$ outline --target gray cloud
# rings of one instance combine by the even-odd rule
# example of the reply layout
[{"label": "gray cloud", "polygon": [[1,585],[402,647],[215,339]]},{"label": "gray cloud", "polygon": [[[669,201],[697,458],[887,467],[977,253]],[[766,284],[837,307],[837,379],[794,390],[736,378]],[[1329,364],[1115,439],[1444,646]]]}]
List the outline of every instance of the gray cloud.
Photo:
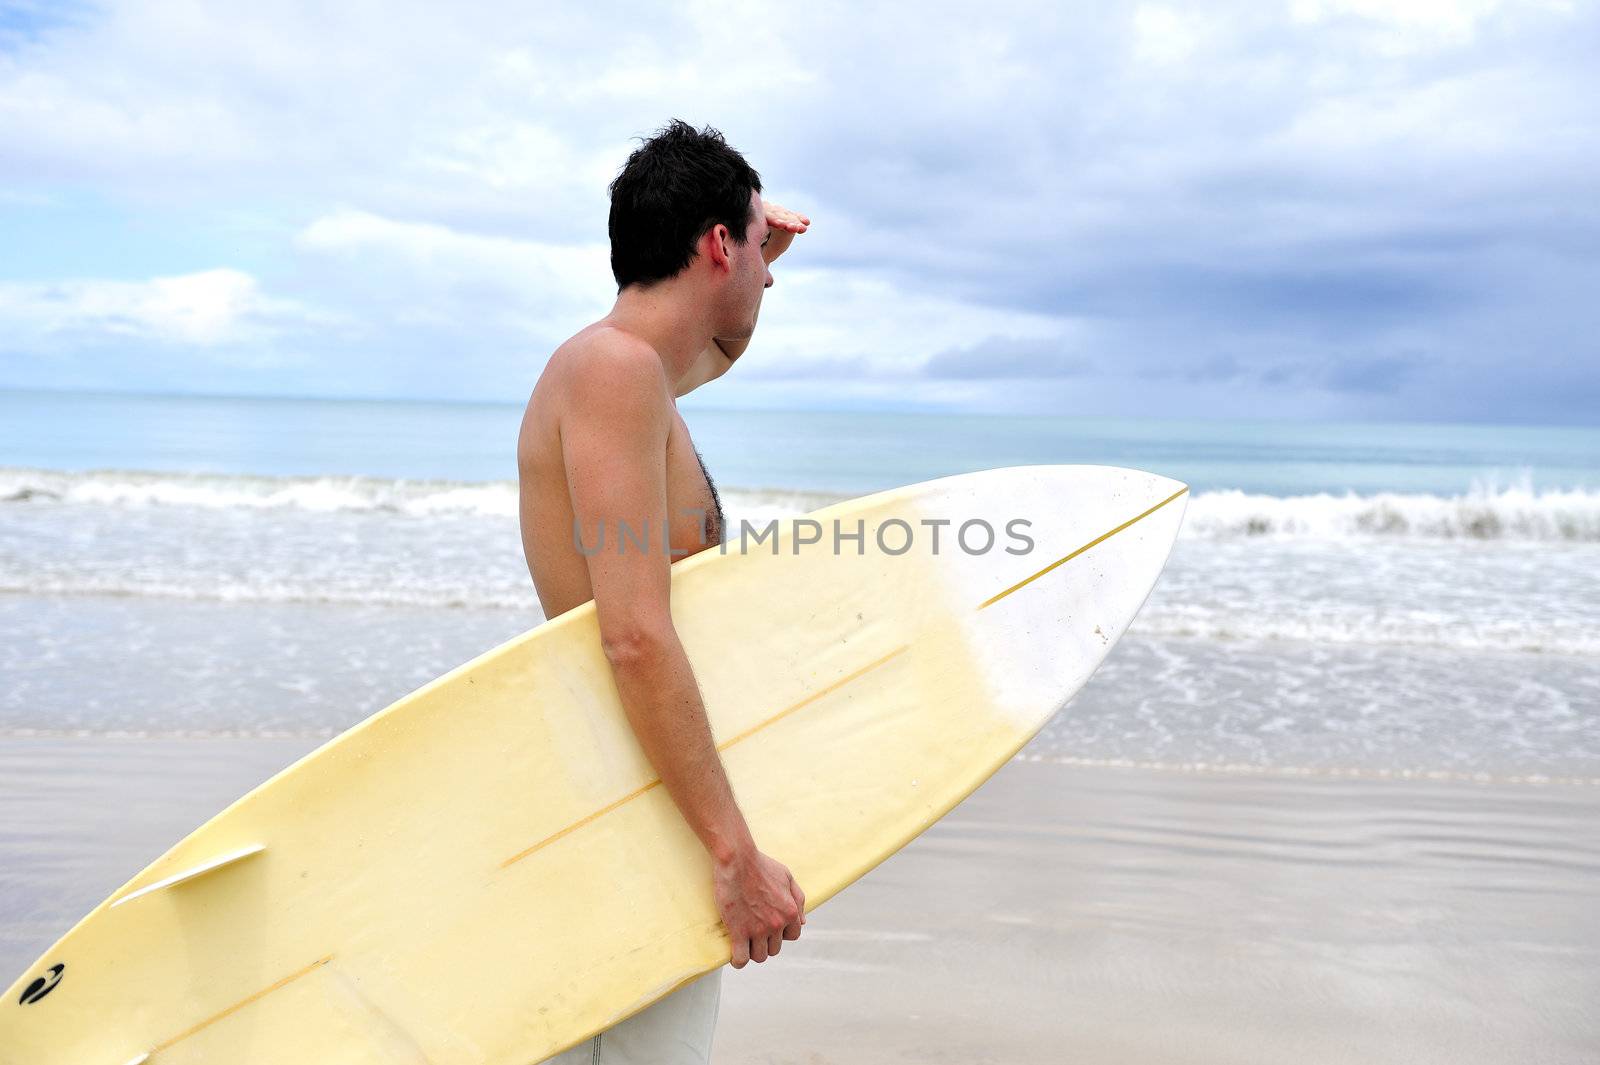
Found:
[{"label": "gray cloud", "polygon": [[1026,378],[1049,378],[1083,376],[1093,369],[1088,361],[1064,350],[1062,343],[1002,337],[991,337],[976,345],[950,349],[934,354],[923,367],[923,375],[934,378],[1004,380]]}]

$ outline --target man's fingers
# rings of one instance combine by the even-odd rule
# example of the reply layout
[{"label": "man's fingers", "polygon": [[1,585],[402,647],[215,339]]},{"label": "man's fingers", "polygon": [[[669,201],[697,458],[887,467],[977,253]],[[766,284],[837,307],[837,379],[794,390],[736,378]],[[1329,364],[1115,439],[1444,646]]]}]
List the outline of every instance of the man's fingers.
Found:
[{"label": "man's fingers", "polygon": [[[730,961],[735,969],[743,968],[748,962],[762,963],[780,953],[784,941],[798,939],[805,920],[805,895],[791,872],[779,863],[763,856],[753,871],[759,874],[748,886],[748,905],[740,906],[718,894],[719,907],[725,905],[725,918],[730,937]],[[722,880],[718,880],[718,891],[723,892]]]},{"label": "man's fingers", "polygon": [[799,938],[801,926],[805,923],[804,894],[791,873],[789,880],[788,890],[796,908],[796,917],[784,929],[782,934],[783,938],[792,941]]},{"label": "man's fingers", "polygon": [[775,228],[780,228],[796,234],[804,233],[811,223],[808,217],[776,204],[768,204],[767,219],[769,225]]}]

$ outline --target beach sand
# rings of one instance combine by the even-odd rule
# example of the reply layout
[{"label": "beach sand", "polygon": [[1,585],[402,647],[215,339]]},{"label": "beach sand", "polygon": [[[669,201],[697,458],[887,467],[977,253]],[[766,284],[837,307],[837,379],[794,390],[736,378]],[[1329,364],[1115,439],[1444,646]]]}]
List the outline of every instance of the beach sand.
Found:
[{"label": "beach sand", "polygon": [[[1585,1063],[1600,1062],[1600,788],[1569,784],[1512,784],[1126,768],[1017,760],[910,846],[814,913],[802,938],[769,963],[726,974],[715,1058],[718,1064],[1134,1062],[1237,1063]],[[0,970],[14,978],[87,910],[178,838],[319,740],[6,738],[0,743]]]}]

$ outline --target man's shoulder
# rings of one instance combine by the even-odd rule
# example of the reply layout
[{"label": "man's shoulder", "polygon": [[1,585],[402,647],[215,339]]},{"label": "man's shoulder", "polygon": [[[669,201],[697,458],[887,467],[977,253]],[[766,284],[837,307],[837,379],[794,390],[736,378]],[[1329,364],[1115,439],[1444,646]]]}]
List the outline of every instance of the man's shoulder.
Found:
[{"label": "man's shoulder", "polygon": [[643,405],[670,404],[670,392],[664,367],[654,347],[641,337],[609,325],[598,323],[576,334],[558,348],[555,357],[565,361],[566,398],[569,404],[610,410]]},{"label": "man's shoulder", "polygon": [[639,366],[661,370],[659,355],[650,343],[638,335],[602,321],[591,324],[570,337],[556,349],[557,356],[574,357],[608,361],[615,368]]}]

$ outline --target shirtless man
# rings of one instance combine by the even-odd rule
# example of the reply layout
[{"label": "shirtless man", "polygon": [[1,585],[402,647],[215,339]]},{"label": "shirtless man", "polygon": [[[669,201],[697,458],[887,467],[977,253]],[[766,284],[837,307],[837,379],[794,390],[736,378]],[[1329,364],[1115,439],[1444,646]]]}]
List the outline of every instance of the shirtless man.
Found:
[{"label": "shirtless man", "polygon": [[[716,133],[675,121],[633,153],[611,187],[611,263],[620,292],[610,313],[564,342],[552,355],[529,400],[518,443],[521,530],[527,563],[547,618],[594,599],[602,646],[633,732],[674,802],[711,857],[713,895],[730,938],[733,967],[777,955],[783,941],[797,939],[804,921],[804,895],[786,866],[759,851],[727,781],[694,676],[671,621],[669,563],[722,541],[724,518],[675,399],[727,372],[751,341],[764,289],[774,284],[769,266],[810,220],[760,199],[760,176]],[[719,968],[550,1063],[706,1065],[720,997]],[[649,550],[638,547],[639,530],[647,530]]]}]

